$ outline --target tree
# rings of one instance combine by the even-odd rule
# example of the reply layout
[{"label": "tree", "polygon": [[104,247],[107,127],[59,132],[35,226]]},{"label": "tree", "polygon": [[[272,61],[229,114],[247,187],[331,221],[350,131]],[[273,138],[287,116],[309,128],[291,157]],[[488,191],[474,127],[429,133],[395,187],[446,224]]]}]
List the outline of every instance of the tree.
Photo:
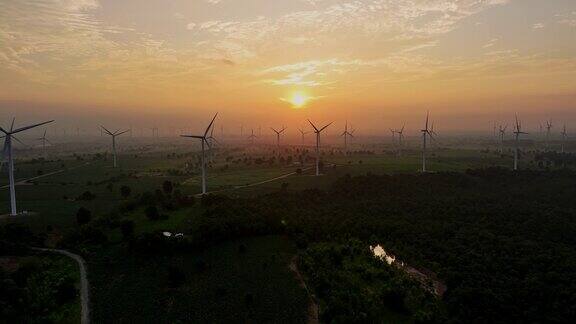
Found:
[{"label": "tree", "polygon": [[146,217],[150,220],[158,220],[160,217],[160,215],[157,207],[155,206],[148,206],[145,211],[146,215]]},{"label": "tree", "polygon": [[80,207],[77,212],[76,215],[77,222],[79,225],[83,225],[89,223],[91,219],[91,211],[87,209],[84,207]]},{"label": "tree", "polygon": [[124,199],[128,198],[130,196],[131,192],[131,188],[125,185],[123,185],[120,189],[121,194]]},{"label": "tree", "polygon": [[164,181],[163,184],[162,189],[163,187],[163,192],[168,195],[172,193],[173,189],[173,183],[170,181]]},{"label": "tree", "polygon": [[134,236],[135,228],[135,224],[133,221],[129,220],[125,220],[121,223],[120,227],[124,240],[128,240],[132,238]]}]

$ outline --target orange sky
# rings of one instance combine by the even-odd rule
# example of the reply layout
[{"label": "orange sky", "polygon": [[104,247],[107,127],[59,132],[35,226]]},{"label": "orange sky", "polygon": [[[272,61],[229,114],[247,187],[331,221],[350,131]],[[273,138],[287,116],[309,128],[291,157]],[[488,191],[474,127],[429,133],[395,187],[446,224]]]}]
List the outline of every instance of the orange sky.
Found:
[{"label": "orange sky", "polygon": [[[349,120],[374,132],[399,123],[418,125],[428,108],[446,130],[483,129],[492,120],[510,120],[516,112],[532,123],[550,118],[576,124],[576,3],[572,0],[405,0],[109,0],[5,0],[0,3],[0,117],[36,118],[55,117],[65,123],[90,124],[98,120],[123,124],[202,124],[214,111],[220,111],[223,123],[272,126],[278,124],[299,125],[308,117],[320,120]],[[301,107],[296,110],[293,100],[296,93]]]}]

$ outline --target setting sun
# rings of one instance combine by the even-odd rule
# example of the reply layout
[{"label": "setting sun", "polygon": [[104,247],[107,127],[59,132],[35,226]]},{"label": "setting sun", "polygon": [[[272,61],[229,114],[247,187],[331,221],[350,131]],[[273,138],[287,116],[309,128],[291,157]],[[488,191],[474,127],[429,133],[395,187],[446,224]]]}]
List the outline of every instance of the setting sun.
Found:
[{"label": "setting sun", "polygon": [[305,94],[301,92],[297,92],[293,94],[289,101],[293,106],[295,108],[301,108],[309,101],[310,97],[309,97]]}]

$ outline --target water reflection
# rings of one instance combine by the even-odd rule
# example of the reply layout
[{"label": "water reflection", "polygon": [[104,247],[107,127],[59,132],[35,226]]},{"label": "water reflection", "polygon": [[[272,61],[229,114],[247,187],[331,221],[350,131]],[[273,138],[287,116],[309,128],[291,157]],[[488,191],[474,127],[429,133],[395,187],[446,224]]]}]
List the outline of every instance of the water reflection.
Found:
[{"label": "water reflection", "polygon": [[401,267],[404,266],[403,262],[396,262],[396,257],[394,255],[388,254],[382,246],[378,244],[374,247],[370,246],[370,249],[375,256],[383,261],[386,261],[390,266],[394,263],[396,263],[396,265]]}]

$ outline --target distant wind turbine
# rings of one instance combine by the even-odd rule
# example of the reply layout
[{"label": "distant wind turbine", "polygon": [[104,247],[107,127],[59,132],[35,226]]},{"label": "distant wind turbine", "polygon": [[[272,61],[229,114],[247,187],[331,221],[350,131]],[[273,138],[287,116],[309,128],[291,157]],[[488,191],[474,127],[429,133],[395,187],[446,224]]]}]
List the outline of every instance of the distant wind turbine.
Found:
[{"label": "distant wind turbine", "polygon": [[546,149],[549,150],[550,148],[550,142],[551,130],[553,126],[551,120],[547,121],[546,122]]},{"label": "distant wind turbine", "polygon": [[0,131],[4,134],[5,139],[4,144],[2,160],[3,161],[7,158],[8,165],[9,181],[10,193],[11,215],[13,216],[17,215],[16,198],[15,192],[14,169],[14,163],[12,149],[12,140],[15,140],[21,143],[22,142],[13,135],[15,134],[33,128],[46,124],[53,122],[53,120],[48,121],[32,125],[14,129],[14,118],[9,131],[5,130],[0,127]]},{"label": "distant wind turbine", "polygon": [[42,146],[43,154],[46,155],[46,143],[49,143],[51,145],[53,144],[48,140],[46,136],[47,134],[47,129],[45,129],[45,130],[42,137],[37,139],[38,140],[42,141]]},{"label": "distant wind turbine", "polygon": [[348,124],[346,120],[345,128],[342,134],[340,135],[344,137],[344,146],[346,154],[348,151],[347,147],[348,141],[348,136],[353,137],[355,136],[353,134],[355,131],[356,130],[348,131]]},{"label": "distant wind turbine", "polygon": [[505,125],[503,128],[501,124],[499,127],[499,131],[500,147],[500,152],[502,155],[504,148],[504,139],[505,135],[508,125]]},{"label": "distant wind turbine", "polygon": [[426,167],[427,149],[427,144],[428,138],[433,139],[435,134],[433,128],[433,124],[431,128],[429,128],[429,112],[427,112],[425,127],[426,128],[421,130],[423,138],[422,160],[422,172],[426,172],[427,171]]},{"label": "distant wind turbine", "polygon": [[521,127],[521,121],[520,123],[516,114],[516,128],[514,132],[515,136],[515,142],[514,161],[514,171],[518,170],[519,149],[519,143],[520,135],[525,134],[529,134],[525,132],[522,132]]},{"label": "distant wind turbine", "polygon": [[202,175],[202,195],[205,195],[207,191],[206,190],[206,167],[205,148],[205,144],[208,144],[207,137],[208,139],[208,134],[212,127],[216,118],[217,118],[218,114],[217,112],[206,129],[203,135],[199,136],[195,135],[181,135],[181,137],[195,138],[201,140],[202,153],[201,157],[201,161],[202,167],[201,165]]},{"label": "distant wind turbine", "polygon": [[565,153],[565,143],[568,135],[567,133],[566,126],[564,123],[563,129],[561,133],[562,137],[562,141],[561,152],[562,154]]},{"label": "distant wind turbine", "polygon": [[305,142],[305,135],[309,133],[309,132],[304,131],[303,129],[299,128],[300,134],[301,132],[301,136],[302,146]]},{"label": "distant wind turbine", "polygon": [[113,167],[116,168],[117,166],[117,160],[116,141],[116,137],[117,137],[125,133],[129,132],[129,130],[125,130],[123,131],[117,130],[114,132],[113,133],[111,132],[103,126],[101,126],[107,134],[111,136],[112,138],[113,159]]},{"label": "distant wind turbine", "polygon": [[320,153],[319,149],[320,145],[320,138],[321,132],[331,125],[333,123],[332,122],[319,129],[309,120],[308,120],[314,129],[314,131],[316,135],[316,176],[320,175],[319,165],[320,159]]},{"label": "distant wind turbine", "polygon": [[280,137],[282,133],[286,130],[286,127],[284,127],[280,130],[277,130],[271,127],[271,130],[276,133],[277,141],[277,146],[279,150],[280,148]]},{"label": "distant wind turbine", "polygon": [[402,156],[403,143],[404,139],[404,135],[405,125],[403,125],[401,129],[398,131],[395,132],[398,134],[398,156]]},{"label": "distant wind turbine", "polygon": [[254,129],[251,130],[251,134],[252,135],[248,136],[248,138],[251,142],[252,146],[253,144],[254,146],[255,140],[257,137],[254,133]]}]

